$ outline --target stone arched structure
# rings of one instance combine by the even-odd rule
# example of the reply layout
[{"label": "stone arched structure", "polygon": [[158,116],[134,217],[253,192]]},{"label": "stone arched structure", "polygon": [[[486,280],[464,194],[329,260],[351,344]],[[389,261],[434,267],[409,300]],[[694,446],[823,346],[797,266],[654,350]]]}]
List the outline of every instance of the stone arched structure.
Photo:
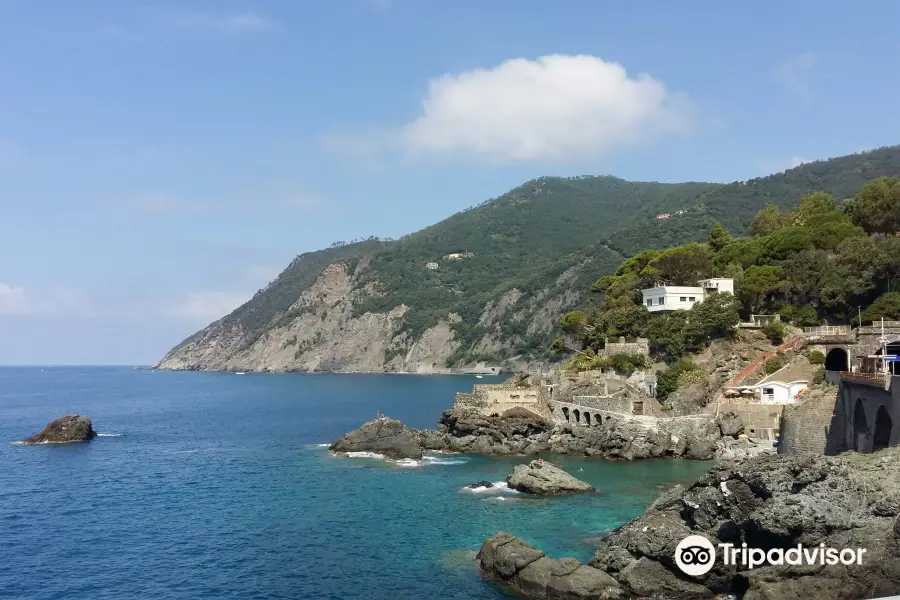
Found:
[{"label": "stone arched structure", "polygon": [[574,417],[577,424],[581,424],[581,412],[579,409],[575,409],[573,412]]},{"label": "stone arched structure", "polygon": [[589,426],[591,425],[591,415],[589,412],[585,412],[584,415],[586,425]]},{"label": "stone arched structure", "polygon": [[893,422],[889,413],[885,406],[881,406],[877,411],[873,436],[873,451],[875,451],[888,447],[892,436]]},{"label": "stone arched structure", "polygon": [[838,372],[850,370],[850,364],[849,353],[846,348],[839,346],[834,346],[829,349],[826,355],[825,364],[825,369],[828,371],[834,371]]},{"label": "stone arched structure", "polygon": [[862,398],[857,398],[854,407],[852,422],[852,429],[853,441],[851,448],[858,452],[864,452],[866,445],[866,438],[869,430],[868,421],[866,417],[865,405]]}]

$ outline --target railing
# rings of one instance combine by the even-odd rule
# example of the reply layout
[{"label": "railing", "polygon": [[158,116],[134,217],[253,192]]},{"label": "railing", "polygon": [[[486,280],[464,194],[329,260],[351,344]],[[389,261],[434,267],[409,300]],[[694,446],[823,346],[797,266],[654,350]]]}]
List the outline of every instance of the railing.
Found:
[{"label": "railing", "polygon": [[804,330],[804,335],[811,336],[833,336],[848,335],[852,333],[852,329],[850,325],[840,325],[838,326],[827,326],[805,327]]},{"label": "railing", "polygon": [[785,351],[794,347],[803,341],[803,336],[797,336],[777,347],[774,351],[767,352],[758,358],[743,369],[722,387],[729,388],[738,387],[743,380],[762,366],[765,361],[775,355],[780,351]]},{"label": "railing", "polygon": [[886,385],[890,379],[890,375],[885,373],[871,373],[849,372],[841,372],[841,379],[845,379],[855,381],[877,383],[882,385]]}]

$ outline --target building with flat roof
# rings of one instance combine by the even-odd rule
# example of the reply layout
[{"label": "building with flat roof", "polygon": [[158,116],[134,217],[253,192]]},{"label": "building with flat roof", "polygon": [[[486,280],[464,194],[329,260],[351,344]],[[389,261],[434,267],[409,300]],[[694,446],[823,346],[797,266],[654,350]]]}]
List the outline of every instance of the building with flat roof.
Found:
[{"label": "building with flat roof", "polygon": [[733,279],[727,278],[710,278],[698,282],[698,286],[660,286],[642,290],[643,302],[649,312],[669,312],[677,310],[688,310],[711,295],[717,293],[734,293],[734,286]]}]

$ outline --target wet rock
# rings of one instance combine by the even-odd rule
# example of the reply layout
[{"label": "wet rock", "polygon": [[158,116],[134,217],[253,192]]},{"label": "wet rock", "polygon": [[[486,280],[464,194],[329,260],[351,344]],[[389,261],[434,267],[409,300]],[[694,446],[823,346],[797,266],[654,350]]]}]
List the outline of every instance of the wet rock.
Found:
[{"label": "wet rock", "polygon": [[63,443],[67,443],[87,441],[93,439],[96,435],[89,418],[78,415],[65,415],[49,423],[40,433],[22,440],[22,444]]},{"label": "wet rock", "polygon": [[516,466],[506,480],[509,487],[518,491],[538,495],[559,495],[595,491],[592,486],[572,476],[562,469],[546,461],[535,460],[525,464]]},{"label": "wet rock", "polygon": [[357,430],[347,433],[341,439],[331,443],[330,450],[337,453],[358,452],[372,452],[394,459],[410,458],[415,459],[421,459],[423,455],[416,432],[406,427],[401,421],[385,417],[381,417],[367,422]]},{"label": "wet rock", "polygon": [[725,411],[719,414],[716,419],[716,422],[720,429],[722,436],[732,437],[736,437],[744,432],[744,425],[741,418],[738,413],[732,410],[733,411]]},{"label": "wet rock", "polygon": [[600,599],[610,600],[622,597],[617,581],[601,570],[585,565],[573,558],[553,559],[518,538],[501,531],[485,541],[475,558],[482,574],[486,579],[502,581],[525,595],[536,598],[546,598],[563,600]]}]

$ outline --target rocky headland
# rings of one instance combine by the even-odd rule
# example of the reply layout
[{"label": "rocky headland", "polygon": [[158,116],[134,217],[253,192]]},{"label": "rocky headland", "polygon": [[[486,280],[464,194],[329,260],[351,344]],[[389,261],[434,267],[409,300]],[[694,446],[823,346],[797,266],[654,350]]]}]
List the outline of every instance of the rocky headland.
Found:
[{"label": "rocky headland", "polygon": [[543,460],[534,460],[526,464],[517,465],[506,480],[509,488],[525,493],[537,495],[561,495],[595,491],[591,485],[574,477],[559,467]]},{"label": "rocky headland", "polygon": [[[766,456],[724,462],[687,487],[679,486],[662,495],[643,515],[603,537],[587,566],[572,558],[553,559],[508,533],[499,533],[485,541],[476,559],[485,578],[504,582],[529,597],[566,599],[609,598],[655,598],[704,600],[732,595],[747,600],[814,597],[820,600],[854,600],[892,595],[900,591],[900,446],[865,455],[850,453],[834,457],[806,455]],[[725,565],[720,548],[711,571],[696,578],[683,574],[674,561],[677,544],[688,535],[703,535],[715,545],[725,543],[765,550],[816,547],[866,549],[861,564],[765,565],[750,569],[745,565]]]},{"label": "rocky headland", "polygon": [[679,457],[704,460],[713,459],[724,437],[734,437],[736,415],[729,415],[727,424],[710,415],[672,419],[612,417],[602,423],[588,427],[569,424],[559,424],[526,410],[517,411],[501,416],[487,416],[481,413],[461,408],[453,408],[442,413],[437,429],[417,431],[417,437],[423,449],[490,455],[533,455],[539,453],[565,454],[627,460],[650,458],[670,458]]},{"label": "rocky headland", "polygon": [[63,416],[50,422],[42,431],[20,441],[23,444],[70,443],[88,441],[96,436],[89,418],[75,414]]},{"label": "rocky headland", "polygon": [[404,425],[401,421],[385,417],[380,417],[365,423],[358,429],[348,433],[330,445],[330,450],[335,453],[344,454],[354,452],[369,452],[377,454],[393,459],[422,459],[423,453],[415,432]]}]

